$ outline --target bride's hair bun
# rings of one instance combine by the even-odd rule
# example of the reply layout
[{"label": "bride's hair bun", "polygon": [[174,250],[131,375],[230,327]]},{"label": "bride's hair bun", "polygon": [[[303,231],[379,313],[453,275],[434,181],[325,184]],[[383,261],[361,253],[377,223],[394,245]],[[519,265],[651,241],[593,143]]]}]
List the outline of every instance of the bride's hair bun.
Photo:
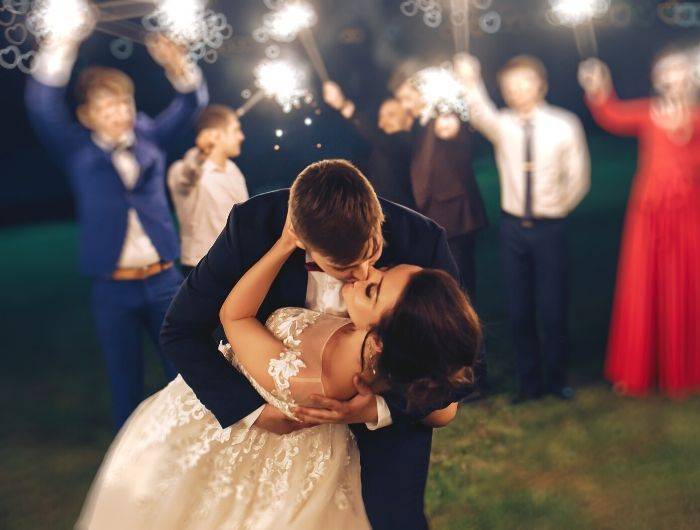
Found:
[{"label": "bride's hair bun", "polygon": [[424,269],[412,276],[392,311],[383,317],[373,331],[381,347],[381,354],[374,358],[372,367],[376,373],[372,384],[378,388],[388,389],[406,396],[409,413],[428,412],[448,405],[457,390],[474,383],[472,366],[481,346],[482,334],[478,316],[455,280],[442,270]]}]

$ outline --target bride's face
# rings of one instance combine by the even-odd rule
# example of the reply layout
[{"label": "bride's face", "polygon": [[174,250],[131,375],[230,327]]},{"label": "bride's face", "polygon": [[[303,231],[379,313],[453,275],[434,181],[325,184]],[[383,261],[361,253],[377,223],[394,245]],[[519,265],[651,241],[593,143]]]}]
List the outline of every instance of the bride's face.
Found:
[{"label": "bride's face", "polygon": [[378,323],[382,316],[393,308],[412,275],[421,270],[421,268],[413,265],[399,265],[384,271],[373,268],[370,269],[367,279],[345,284],[342,289],[342,295],[347,306],[349,317],[358,328],[367,329]]}]

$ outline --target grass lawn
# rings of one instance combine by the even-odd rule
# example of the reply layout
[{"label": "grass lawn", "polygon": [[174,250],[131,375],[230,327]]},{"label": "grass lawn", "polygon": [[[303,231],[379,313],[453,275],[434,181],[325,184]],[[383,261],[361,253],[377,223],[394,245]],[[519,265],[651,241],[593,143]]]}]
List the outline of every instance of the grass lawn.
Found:
[{"label": "grass lawn", "polygon": [[[494,397],[462,408],[456,422],[436,433],[426,502],[433,529],[692,529],[700,526],[700,398],[677,402],[654,396],[645,400],[621,398],[610,392],[601,375],[622,218],[634,167],[634,144],[601,136],[592,140],[593,190],[571,219],[570,250],[572,265],[570,328],[572,336],[572,379],[579,392],[571,404],[549,399],[513,408],[507,404],[507,394],[513,390],[514,358],[507,331],[498,254],[498,187],[495,170],[489,159],[477,164],[480,182],[493,225],[481,235],[478,252],[479,287],[478,309],[486,325]],[[0,288],[4,309],[1,321],[0,422],[0,530],[71,529],[90,482],[112,436],[108,419],[107,383],[93,331],[88,303],[89,283],[75,273],[75,226],[69,222],[7,229],[0,230]],[[158,389],[164,383],[153,355],[146,356],[148,393]]]}]

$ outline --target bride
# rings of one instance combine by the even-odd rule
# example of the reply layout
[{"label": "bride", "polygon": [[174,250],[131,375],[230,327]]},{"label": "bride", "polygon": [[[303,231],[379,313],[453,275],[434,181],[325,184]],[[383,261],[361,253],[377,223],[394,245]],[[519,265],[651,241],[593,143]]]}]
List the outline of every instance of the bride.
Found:
[{"label": "bride", "polygon": [[[362,501],[359,454],[352,433],[346,425],[322,424],[279,436],[242,421],[224,429],[196,397],[180,375],[165,388],[144,401],[132,415],[114,441],[91,488],[76,528],[133,530],[296,529],[370,529]],[[307,404],[310,394],[320,394],[337,399],[347,399],[356,394],[356,375],[375,393],[393,392],[405,397],[409,410],[426,412],[424,422],[434,427],[447,425],[456,415],[457,403],[448,404],[453,391],[471,382],[471,365],[481,337],[477,316],[451,276],[441,271],[402,264],[385,271],[374,270],[367,280],[344,285],[342,292],[350,319],[299,308],[276,309],[263,326],[255,317],[276,275],[299,243],[288,222],[279,240],[236,284],[221,308],[220,317],[229,344],[220,344],[221,353],[269,403],[294,420],[295,408]],[[382,308],[381,321],[368,323],[369,309]]]}]

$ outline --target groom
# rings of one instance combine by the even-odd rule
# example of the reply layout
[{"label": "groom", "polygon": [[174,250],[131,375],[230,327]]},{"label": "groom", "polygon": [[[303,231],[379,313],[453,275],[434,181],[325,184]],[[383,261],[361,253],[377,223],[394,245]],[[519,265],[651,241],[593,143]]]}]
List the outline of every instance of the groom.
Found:
[{"label": "groom", "polygon": [[[258,314],[262,322],[276,309],[282,307],[305,307],[325,312],[345,312],[339,292],[344,282],[366,279],[371,265],[379,267],[403,263],[443,269],[458,279],[458,273],[447,244],[444,230],[428,219],[408,209],[378,198],[365,176],[349,162],[342,160],[324,160],[307,166],[299,175],[290,190],[280,190],[257,196],[234,208],[221,235],[181,287],[166,316],[161,338],[163,348],[202,403],[215,415],[223,428],[243,420],[272,432],[285,433],[300,427],[265,402],[243,377],[217,351],[218,340],[223,337],[218,318],[220,307],[233,286],[248,268],[261,258],[281,234],[288,211],[299,240],[305,248],[294,253],[282,268]],[[305,411],[308,420],[351,424],[361,455],[363,497],[368,517],[374,530],[420,530],[428,527],[422,508],[431,447],[432,430],[404,412],[402,400],[395,396],[375,396],[363,390],[348,403],[324,399],[319,403],[326,410]]]}]

